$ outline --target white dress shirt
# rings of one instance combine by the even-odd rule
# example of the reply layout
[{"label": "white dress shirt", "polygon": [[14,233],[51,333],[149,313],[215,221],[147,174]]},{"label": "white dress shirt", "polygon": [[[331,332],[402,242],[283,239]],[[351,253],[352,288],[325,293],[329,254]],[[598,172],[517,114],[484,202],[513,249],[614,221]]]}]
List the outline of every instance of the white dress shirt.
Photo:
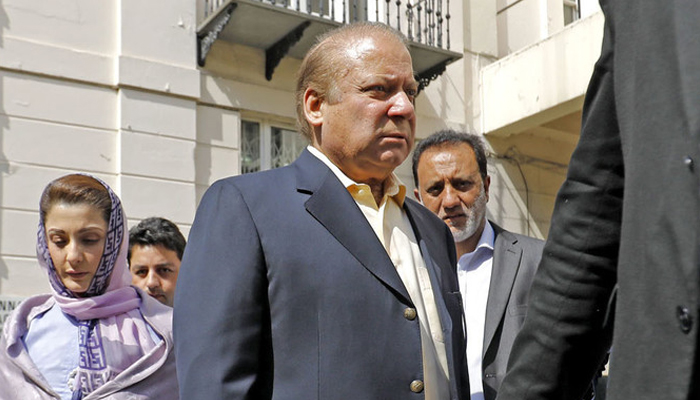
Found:
[{"label": "white dress shirt", "polygon": [[458,261],[458,278],[463,301],[467,330],[467,355],[471,400],[484,400],[482,374],[482,364],[484,332],[488,294],[492,272],[492,266],[495,234],[491,224],[487,220],[476,248],[473,252],[462,255]]}]

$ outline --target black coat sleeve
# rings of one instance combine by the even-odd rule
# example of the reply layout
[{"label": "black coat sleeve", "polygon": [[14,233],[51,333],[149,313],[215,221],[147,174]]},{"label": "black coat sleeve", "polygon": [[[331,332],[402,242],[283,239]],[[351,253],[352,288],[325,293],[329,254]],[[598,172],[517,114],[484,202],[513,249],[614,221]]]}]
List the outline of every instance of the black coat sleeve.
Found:
[{"label": "black coat sleeve", "polygon": [[610,330],[603,327],[609,299],[616,282],[616,271],[620,240],[624,178],[624,160],[616,112],[613,76],[613,47],[614,39],[610,17],[607,12],[602,52],[594,70],[585,99],[580,141],[572,156],[566,180],[558,193],[549,236],[531,292],[527,317],[515,343],[509,359],[507,374],[498,394],[498,400],[580,399],[606,355],[610,341]]}]

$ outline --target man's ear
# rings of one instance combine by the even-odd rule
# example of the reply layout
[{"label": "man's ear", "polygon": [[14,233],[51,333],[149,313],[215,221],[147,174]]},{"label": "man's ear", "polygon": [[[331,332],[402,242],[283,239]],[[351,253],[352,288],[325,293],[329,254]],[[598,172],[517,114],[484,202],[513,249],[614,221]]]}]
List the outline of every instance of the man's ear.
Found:
[{"label": "man's ear", "polygon": [[304,93],[303,101],[304,109],[304,113],[307,120],[311,126],[316,127],[322,125],[323,119],[323,110],[322,106],[324,101],[323,99],[316,90],[308,87]]},{"label": "man's ear", "polygon": [[489,176],[488,174],[485,178],[484,183],[484,189],[486,196],[486,200],[488,203],[489,197],[489,189],[491,181]]},{"label": "man's ear", "polygon": [[414,195],[418,202],[422,204],[422,202],[419,190],[416,188],[414,188]]}]

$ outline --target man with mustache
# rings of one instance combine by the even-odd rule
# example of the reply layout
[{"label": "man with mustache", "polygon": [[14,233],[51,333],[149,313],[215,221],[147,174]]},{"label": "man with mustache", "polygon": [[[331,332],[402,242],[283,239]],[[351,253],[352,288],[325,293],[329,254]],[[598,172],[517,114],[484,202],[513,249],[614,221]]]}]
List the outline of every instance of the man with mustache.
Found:
[{"label": "man with mustache", "polygon": [[543,241],[507,231],[486,219],[486,204],[489,198],[490,177],[487,173],[486,149],[478,136],[444,129],[432,135],[416,145],[413,157],[413,175],[416,188],[414,192],[416,198],[448,225],[453,235],[457,250],[459,283],[462,294],[467,328],[467,354],[471,395],[471,400],[493,400],[504,377],[509,354],[515,337],[524,320],[530,286],[542,254]]}]

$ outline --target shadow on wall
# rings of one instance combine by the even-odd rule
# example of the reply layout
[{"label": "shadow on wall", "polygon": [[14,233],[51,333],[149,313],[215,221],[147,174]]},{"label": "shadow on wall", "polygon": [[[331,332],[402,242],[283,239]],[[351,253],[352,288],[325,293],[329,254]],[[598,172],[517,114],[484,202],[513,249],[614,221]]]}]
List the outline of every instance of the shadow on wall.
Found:
[{"label": "shadow on wall", "polygon": [[546,237],[546,232],[538,225],[531,213],[529,195],[530,190],[527,186],[527,179],[518,166],[493,154],[488,157],[488,172],[491,178],[488,207],[488,218],[507,230],[534,237],[542,238]]},{"label": "shadow on wall", "polygon": [[[2,234],[3,218],[2,211],[5,205],[3,201],[5,186],[5,178],[9,172],[9,161],[4,153],[3,143],[0,139],[0,244],[3,240]],[[4,94],[1,88],[5,87],[4,81],[5,77],[0,74],[0,133],[9,130],[9,119],[5,118],[6,113],[2,106],[4,103]],[[0,48],[4,47],[3,37],[5,32],[9,30],[10,26],[10,22],[2,1],[0,0]],[[9,275],[9,269],[0,252],[0,293],[3,292],[2,282],[8,279]],[[4,136],[2,133],[0,137]]]},{"label": "shadow on wall", "polygon": [[547,237],[557,193],[565,179],[569,158],[574,144],[535,136],[526,132],[504,138],[486,137],[492,151],[489,157],[490,173],[492,177],[491,194],[498,212],[502,213],[501,217],[507,219],[499,221],[508,229],[530,236],[541,238]]},{"label": "shadow on wall", "polygon": [[[466,109],[465,100],[462,94],[463,90],[457,87],[446,71],[437,79],[429,84],[419,95],[416,99],[416,139],[426,138],[436,131],[447,128],[462,130],[466,129],[471,132],[471,128],[466,128],[464,121],[454,121],[450,119],[450,115],[460,115]],[[460,110],[455,112],[454,109]]]},{"label": "shadow on wall", "polygon": [[[194,153],[195,183],[195,204],[198,205],[212,178],[212,161],[213,142],[216,140],[220,142],[223,141],[223,128],[222,116],[217,116],[212,107],[198,105],[196,109],[196,137]],[[216,133],[217,137],[212,136]]]},{"label": "shadow on wall", "polygon": [[[435,86],[439,81],[439,101],[438,105],[439,119],[445,121],[449,121],[450,114],[454,115],[454,111],[450,113],[451,108],[456,108],[458,113],[462,114],[466,107],[467,103],[464,97],[464,92],[463,88],[457,87],[451,77],[447,70],[446,70],[438,81],[433,83]],[[448,96],[452,96],[452,98],[448,98]],[[457,99],[454,98],[455,95]]]}]

